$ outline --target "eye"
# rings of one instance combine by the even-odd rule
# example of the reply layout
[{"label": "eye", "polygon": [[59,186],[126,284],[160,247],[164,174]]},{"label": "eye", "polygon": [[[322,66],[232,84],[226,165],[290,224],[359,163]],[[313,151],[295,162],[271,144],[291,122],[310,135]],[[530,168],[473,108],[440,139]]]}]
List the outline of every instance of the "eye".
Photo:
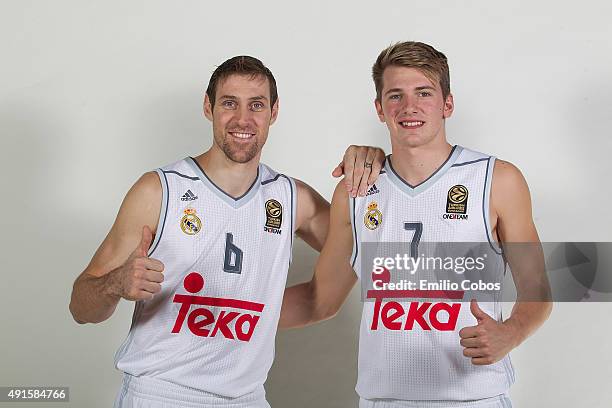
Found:
[{"label": "eye", "polygon": [[261,102],[253,102],[251,106],[252,110],[257,111],[259,111],[265,108],[265,105]]},{"label": "eye", "polygon": [[401,99],[401,95],[399,94],[392,94],[389,96],[389,100],[397,100]]},{"label": "eye", "polygon": [[222,106],[232,109],[236,107],[236,102],[232,100],[225,100],[222,102]]},{"label": "eye", "polygon": [[432,96],[431,92],[427,91],[420,91],[418,94],[418,96],[425,97]]}]

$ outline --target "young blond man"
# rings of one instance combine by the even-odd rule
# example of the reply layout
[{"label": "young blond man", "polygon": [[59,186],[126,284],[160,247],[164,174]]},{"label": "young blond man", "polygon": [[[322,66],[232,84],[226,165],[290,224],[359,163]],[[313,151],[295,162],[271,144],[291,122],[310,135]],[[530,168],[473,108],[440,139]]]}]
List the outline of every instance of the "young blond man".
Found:
[{"label": "young blond man", "polygon": [[[371,265],[362,264],[361,254],[369,243],[407,242],[418,247],[419,243],[464,242],[489,243],[493,256],[486,262],[492,273],[502,277],[506,258],[511,268],[519,299],[536,300],[526,294],[533,288],[546,295],[547,286],[537,232],[532,219],[529,190],[521,172],[512,164],[448,142],[444,123],[453,113],[454,105],[446,56],[429,45],[417,42],[401,42],[381,51],[372,69],[376,92],[375,106],[378,117],[388,127],[392,148],[383,173],[365,197],[349,197],[340,182],[332,198],[330,231],[311,281],[286,289],[279,327],[298,327],[335,316],[357,279],[370,279]],[[546,320],[551,310],[551,302],[517,302],[508,318],[502,321],[500,302],[477,302],[462,293],[454,300],[440,299],[435,295],[423,302],[364,301],[360,334],[357,390],[362,408],[429,407],[473,407],[486,408],[511,406],[508,392],[515,375],[507,353],[520,344]],[[534,243],[528,262],[510,246],[514,243]]]}]

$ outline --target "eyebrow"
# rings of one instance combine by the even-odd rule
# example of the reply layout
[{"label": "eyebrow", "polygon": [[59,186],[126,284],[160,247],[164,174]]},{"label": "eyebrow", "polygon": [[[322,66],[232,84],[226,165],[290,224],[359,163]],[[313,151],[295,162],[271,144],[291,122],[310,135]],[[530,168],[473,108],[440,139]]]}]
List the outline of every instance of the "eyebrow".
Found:
[{"label": "eyebrow", "polygon": [[[418,91],[423,90],[434,90],[435,92],[435,87],[428,85],[424,85],[422,86],[417,87],[414,89]],[[385,92],[385,95],[395,92],[403,92],[403,89],[399,88],[393,88]]]},{"label": "eyebrow", "polygon": [[[219,99],[238,100],[240,99],[236,96],[232,95],[223,95],[219,97]],[[268,100],[268,98],[262,95],[261,95],[253,97],[247,99],[250,101],[263,100]]]}]

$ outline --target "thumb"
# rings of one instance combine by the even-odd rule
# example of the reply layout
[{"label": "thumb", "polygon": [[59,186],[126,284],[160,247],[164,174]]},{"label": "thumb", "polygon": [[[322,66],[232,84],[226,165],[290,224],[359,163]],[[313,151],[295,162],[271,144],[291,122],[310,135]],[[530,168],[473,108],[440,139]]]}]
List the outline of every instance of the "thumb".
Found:
[{"label": "thumb", "polygon": [[484,320],[490,318],[490,316],[481,309],[475,299],[472,299],[470,305],[470,310],[473,315],[477,320],[479,323]]},{"label": "thumb", "polygon": [[341,162],[340,163],[332,172],[332,176],[335,177],[339,177],[343,175],[344,173],[344,168],[343,170],[344,164],[345,163]]},{"label": "thumb", "polygon": [[138,246],[134,252],[134,255],[142,257],[147,257],[147,254],[152,241],[152,233],[150,228],[146,224],[142,230],[142,235],[141,240]]}]

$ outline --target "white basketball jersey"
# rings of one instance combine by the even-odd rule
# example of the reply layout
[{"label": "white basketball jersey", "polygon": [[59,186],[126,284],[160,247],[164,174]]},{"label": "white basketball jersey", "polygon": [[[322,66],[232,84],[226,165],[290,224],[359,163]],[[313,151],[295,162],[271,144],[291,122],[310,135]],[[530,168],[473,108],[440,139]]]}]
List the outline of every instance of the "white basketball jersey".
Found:
[{"label": "white basketball jersey", "polygon": [[[462,300],[432,299],[425,302],[409,300],[399,302],[403,315],[384,307],[389,301],[364,301],[360,332],[357,392],[364,399],[424,400],[445,400],[460,401],[480,399],[504,394],[514,381],[514,372],[508,356],[493,365],[476,366],[464,355],[458,332],[464,327],[475,326],[477,322],[470,312],[469,297]],[[355,241],[352,260],[357,275],[362,279],[373,270],[362,265],[363,245],[369,242],[410,242],[417,229],[409,227],[421,224],[420,242],[482,242],[492,249],[493,259],[488,259],[487,266],[503,276],[504,264],[500,249],[491,236],[489,224],[489,200],[494,158],[456,145],[445,163],[429,178],[417,186],[412,186],[399,177],[388,159],[385,170],[365,196],[349,200]],[[478,303],[482,310],[497,319],[501,319],[501,305],[494,301]],[[435,313],[441,310],[455,312],[456,324],[442,324],[436,320]],[[449,192],[459,188],[461,199],[451,203]]]},{"label": "white basketball jersey", "polygon": [[204,173],[194,159],[188,158],[157,170],[163,189],[162,207],[156,236],[148,255],[163,262],[165,267],[161,293],[156,294],[151,301],[137,301],[129,335],[117,352],[115,362],[118,369],[134,376],[143,376],[225,397],[234,398],[262,389],[273,360],[275,338],[290,259],[295,222],[296,188],[293,180],[260,163],[257,178],[246,194],[235,199],[218,188]]}]

